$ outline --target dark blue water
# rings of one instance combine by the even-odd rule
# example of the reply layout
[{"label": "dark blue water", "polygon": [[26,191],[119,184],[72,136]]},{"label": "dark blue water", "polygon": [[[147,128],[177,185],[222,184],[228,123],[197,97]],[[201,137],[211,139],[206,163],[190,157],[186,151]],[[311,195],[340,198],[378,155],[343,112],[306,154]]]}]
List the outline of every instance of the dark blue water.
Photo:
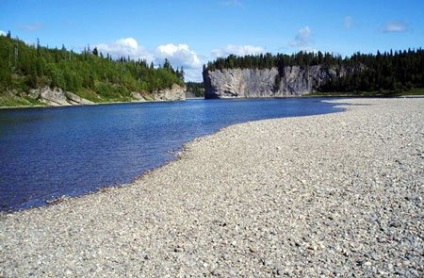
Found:
[{"label": "dark blue water", "polygon": [[315,98],[296,99],[212,100],[191,100],[179,102],[125,104],[54,108],[0,110],[0,210],[5,211],[26,209],[31,207],[45,205],[47,201],[62,196],[77,196],[95,191],[102,187],[124,184],[130,182],[148,170],[155,168],[175,158],[175,154],[183,144],[197,137],[212,133],[231,124],[262,119],[320,114],[338,111],[330,104]]}]

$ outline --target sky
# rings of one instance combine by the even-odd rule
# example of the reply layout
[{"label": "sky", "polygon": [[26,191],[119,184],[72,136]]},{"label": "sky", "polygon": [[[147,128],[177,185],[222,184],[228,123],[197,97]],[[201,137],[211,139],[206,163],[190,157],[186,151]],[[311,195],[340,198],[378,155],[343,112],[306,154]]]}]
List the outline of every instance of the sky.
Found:
[{"label": "sky", "polygon": [[356,52],[373,53],[382,51],[424,48],[424,0],[137,0],[0,0],[0,34],[6,34],[10,31],[13,37],[17,37],[29,44],[34,44],[39,40],[41,45],[52,48],[65,46],[69,50],[80,52],[86,48],[96,48],[104,54],[108,53],[114,57],[129,56],[134,59],[143,59],[156,65],[163,64],[165,57],[169,60],[174,68],[183,67],[186,81],[202,81],[202,65],[219,57],[225,57],[230,54],[241,55],[256,54],[269,52],[275,54],[279,53],[290,54],[300,51],[317,51],[328,52],[344,56],[349,56]]}]

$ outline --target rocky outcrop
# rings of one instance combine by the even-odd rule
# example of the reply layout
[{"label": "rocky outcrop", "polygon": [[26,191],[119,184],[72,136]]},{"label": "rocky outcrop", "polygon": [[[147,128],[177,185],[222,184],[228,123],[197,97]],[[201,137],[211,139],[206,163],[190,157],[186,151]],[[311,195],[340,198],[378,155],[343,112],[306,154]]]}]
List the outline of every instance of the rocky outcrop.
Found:
[{"label": "rocky outcrop", "polygon": [[141,93],[137,92],[133,92],[132,91],[131,96],[135,101],[136,102],[145,102],[146,100]]},{"label": "rocky outcrop", "polygon": [[[57,88],[51,88],[47,86],[46,87],[35,89],[31,89],[29,93],[23,94],[27,97],[45,104],[49,106],[60,106],[83,105],[89,105],[95,103],[79,96],[71,92],[66,92],[61,89]],[[169,89],[166,89],[158,91],[151,95],[145,94],[147,97],[137,92],[133,92],[131,96],[134,102],[143,102],[148,100],[161,101],[168,101],[185,100],[186,96],[185,95],[186,88],[175,84]]]},{"label": "rocky outcrop", "polygon": [[153,99],[157,101],[174,101],[183,100],[187,99],[185,94],[186,88],[181,86],[177,84],[173,84],[171,88],[169,89],[164,89],[157,92],[153,94]]},{"label": "rocky outcrop", "polygon": [[227,69],[211,71],[204,71],[203,76],[205,87],[205,98],[249,98],[272,97],[277,97],[298,96],[316,91],[321,86],[331,81],[351,73],[354,69],[336,66],[327,66],[317,65],[308,67],[296,66],[288,66],[278,70],[277,68],[263,69]]},{"label": "rocky outcrop", "polygon": [[85,105],[94,104],[94,103],[75,94],[70,92],[66,92],[61,89],[57,88],[52,89],[47,86],[42,88],[36,89],[31,89],[27,95],[29,97],[35,100],[37,100],[49,106],[59,106],[80,105]]},{"label": "rocky outcrop", "polygon": [[66,92],[67,101],[72,105],[87,105],[94,104],[94,102],[90,101],[79,96],[75,94],[70,92]]}]

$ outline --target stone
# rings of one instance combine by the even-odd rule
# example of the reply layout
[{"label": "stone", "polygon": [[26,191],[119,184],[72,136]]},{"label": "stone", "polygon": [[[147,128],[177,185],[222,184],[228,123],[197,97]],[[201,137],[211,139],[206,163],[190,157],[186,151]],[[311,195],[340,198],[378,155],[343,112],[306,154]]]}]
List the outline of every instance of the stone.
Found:
[{"label": "stone", "polygon": [[40,101],[50,106],[59,106],[80,105],[85,105],[94,104],[93,102],[83,98],[71,92],[66,92],[59,88],[51,88],[48,86],[44,86],[46,87],[35,89],[31,89],[27,95],[29,97]]},{"label": "stone", "polygon": [[65,93],[62,90],[57,88],[51,89],[48,87],[43,87],[45,88],[41,89],[40,97],[43,102],[45,102],[50,105],[55,106],[60,106],[69,105],[69,101],[68,103]]},{"label": "stone", "polygon": [[75,105],[87,105],[94,104],[94,102],[90,101],[79,96],[71,92],[66,92],[66,96],[68,100],[69,103]]}]

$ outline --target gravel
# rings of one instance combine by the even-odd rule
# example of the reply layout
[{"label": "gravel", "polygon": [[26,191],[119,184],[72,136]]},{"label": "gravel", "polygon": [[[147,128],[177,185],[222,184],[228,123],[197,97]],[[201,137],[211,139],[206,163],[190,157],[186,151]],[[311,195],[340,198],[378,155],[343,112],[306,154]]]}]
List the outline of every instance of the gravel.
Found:
[{"label": "gravel", "polygon": [[375,276],[388,277],[400,276],[424,277],[424,99],[351,99],[335,101],[342,105],[350,104],[345,112],[315,116],[258,121],[231,126],[215,134],[198,139],[187,145],[178,160],[146,174],[129,186],[105,189],[97,193],[73,199],[63,199],[50,206],[0,216],[0,277],[173,277],[177,276],[260,277],[294,276],[315,277]]}]

